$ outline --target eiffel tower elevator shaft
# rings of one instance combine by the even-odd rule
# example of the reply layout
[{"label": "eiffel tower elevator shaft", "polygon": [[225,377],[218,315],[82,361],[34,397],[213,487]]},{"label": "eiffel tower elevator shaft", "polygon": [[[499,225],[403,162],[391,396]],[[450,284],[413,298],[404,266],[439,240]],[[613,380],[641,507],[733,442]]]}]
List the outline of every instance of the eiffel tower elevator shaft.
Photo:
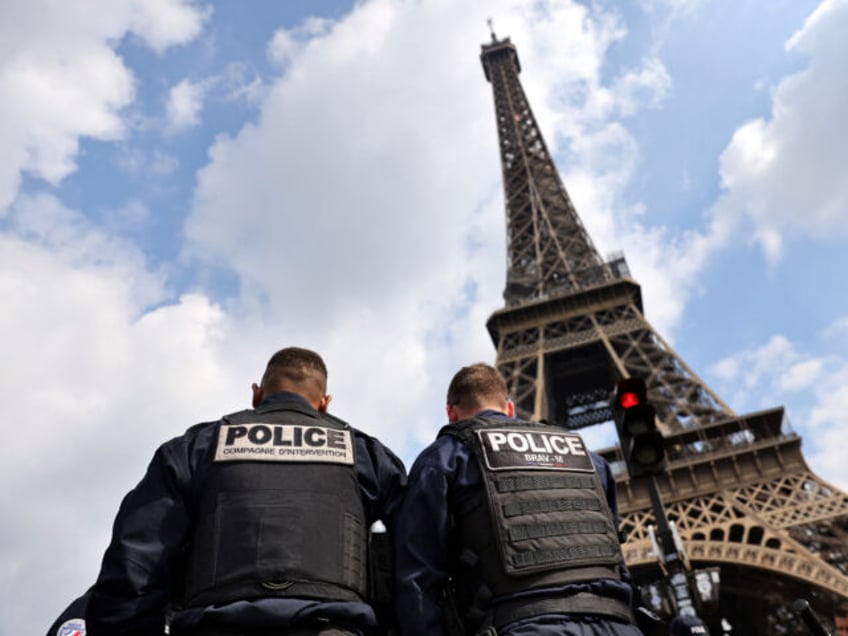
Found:
[{"label": "eiffel tower elevator shaft", "polygon": [[[481,61],[494,98],[506,212],[507,266],[504,308],[494,312],[486,325],[497,351],[496,365],[506,380],[519,417],[553,422],[575,429],[611,421],[608,398],[615,383],[623,377],[644,377],[663,434],[668,463],[657,482],[667,515],[678,530],[689,559],[697,567],[721,567],[720,615],[738,624],[735,633],[780,634],[807,633],[782,611],[797,597],[807,598],[819,614],[833,616],[848,612],[848,496],[815,476],[803,460],[800,437],[791,431],[781,407],[741,416],[734,413],[665,342],[644,316],[640,286],[632,278],[622,255],[604,261],[598,254],[560,178],[518,77],[521,69],[515,45],[492,34],[492,42],[482,46]],[[662,574],[651,540],[651,527],[657,525],[645,479],[628,477],[619,448],[599,450],[616,471],[620,513],[627,538],[623,548],[634,579],[647,585]]]}]

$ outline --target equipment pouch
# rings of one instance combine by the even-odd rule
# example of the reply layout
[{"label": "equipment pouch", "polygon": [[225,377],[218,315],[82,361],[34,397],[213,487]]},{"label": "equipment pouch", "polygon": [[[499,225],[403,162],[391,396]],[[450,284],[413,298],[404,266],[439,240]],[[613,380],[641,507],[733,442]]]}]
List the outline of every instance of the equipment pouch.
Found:
[{"label": "equipment pouch", "polygon": [[391,536],[387,531],[377,531],[371,530],[369,541],[369,557],[368,561],[369,579],[369,599],[380,623],[381,633],[389,635],[396,632],[394,628],[395,623],[394,612],[394,567],[393,544]]}]

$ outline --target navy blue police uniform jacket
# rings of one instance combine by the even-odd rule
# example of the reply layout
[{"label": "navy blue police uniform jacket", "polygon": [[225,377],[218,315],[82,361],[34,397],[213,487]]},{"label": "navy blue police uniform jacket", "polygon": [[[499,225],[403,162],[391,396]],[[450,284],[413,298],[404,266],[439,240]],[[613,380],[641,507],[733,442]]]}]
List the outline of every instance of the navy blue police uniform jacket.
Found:
[{"label": "navy blue police uniform jacket", "polygon": [[[435,636],[447,634],[444,617],[443,591],[451,574],[450,527],[451,510],[458,508],[457,503],[478,496],[483,486],[479,465],[472,450],[452,435],[442,435],[420,453],[410,470],[406,494],[395,529],[396,587],[396,612],[401,634]],[[641,632],[634,626],[599,617],[550,614],[523,619],[507,626],[497,633],[515,636],[528,634],[608,634],[641,636]],[[623,581],[601,580],[559,587],[533,590],[527,596],[567,596],[580,592],[588,592],[620,600],[632,606],[632,590],[626,570]],[[619,521],[614,477],[607,462],[596,453],[590,452],[613,516],[614,527],[618,528]],[[477,415],[510,418],[500,412],[488,410]],[[564,631],[565,625],[582,622],[572,631]],[[520,597],[523,593],[498,600],[508,600]]]},{"label": "navy blue police uniform jacket", "polygon": [[[104,555],[102,567],[88,604],[86,623],[89,634],[162,634],[164,630],[164,613],[170,602],[180,598],[185,576],[182,567],[185,548],[193,533],[192,479],[201,461],[207,461],[216,444],[219,421],[197,424],[158,448],[142,480],[123,500],[114,523],[112,540]],[[378,625],[374,610],[369,604],[357,602],[330,602],[306,599],[276,597],[236,601],[228,604],[177,609],[170,620],[171,632],[189,629],[201,623],[213,625],[284,629],[302,621],[325,621],[369,633]],[[403,463],[387,447],[371,436],[351,427],[355,446],[355,466],[365,512],[369,523],[380,520],[391,530],[402,498],[406,475]],[[302,409],[308,402],[296,393],[276,392],[266,397],[262,405],[273,401],[276,407],[284,409],[287,402],[297,404]]]},{"label": "navy blue police uniform jacket", "polygon": [[86,632],[85,623],[84,619],[89,597],[91,593],[91,587],[84,594],[73,601],[60,615],[55,621],[47,633],[47,636],[85,636]]}]

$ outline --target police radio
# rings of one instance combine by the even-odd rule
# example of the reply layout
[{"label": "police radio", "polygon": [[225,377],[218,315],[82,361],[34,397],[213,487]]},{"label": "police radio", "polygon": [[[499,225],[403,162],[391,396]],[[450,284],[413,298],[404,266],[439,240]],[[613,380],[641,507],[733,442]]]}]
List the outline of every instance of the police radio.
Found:
[{"label": "police radio", "polygon": [[617,383],[611,398],[611,407],[623,455],[631,477],[656,474],[664,470],[666,462],[663,436],[656,426],[655,408],[648,402],[646,384],[642,378],[624,378]]}]

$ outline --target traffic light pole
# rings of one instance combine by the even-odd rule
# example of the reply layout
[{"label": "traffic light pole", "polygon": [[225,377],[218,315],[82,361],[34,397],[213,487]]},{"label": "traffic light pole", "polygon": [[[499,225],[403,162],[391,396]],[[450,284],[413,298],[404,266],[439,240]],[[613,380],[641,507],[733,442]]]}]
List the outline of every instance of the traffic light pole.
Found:
[{"label": "traffic light pole", "polygon": [[655,476],[651,474],[646,476],[652,506],[659,530],[660,546],[663,553],[661,556],[676,603],[678,614],[697,616],[696,611],[689,588],[689,584],[685,566],[683,561],[678,553],[667,517],[662,502]]},{"label": "traffic light pole", "polygon": [[631,480],[642,476],[646,477],[652,506],[659,530],[661,561],[674,595],[677,615],[698,616],[689,587],[688,565],[684,560],[685,555],[679,555],[674,537],[663,506],[655,475],[663,471],[666,464],[664,443],[662,433],[657,429],[655,410],[648,399],[646,382],[642,378],[631,377],[618,380],[610,397],[610,403],[621,449]]}]

